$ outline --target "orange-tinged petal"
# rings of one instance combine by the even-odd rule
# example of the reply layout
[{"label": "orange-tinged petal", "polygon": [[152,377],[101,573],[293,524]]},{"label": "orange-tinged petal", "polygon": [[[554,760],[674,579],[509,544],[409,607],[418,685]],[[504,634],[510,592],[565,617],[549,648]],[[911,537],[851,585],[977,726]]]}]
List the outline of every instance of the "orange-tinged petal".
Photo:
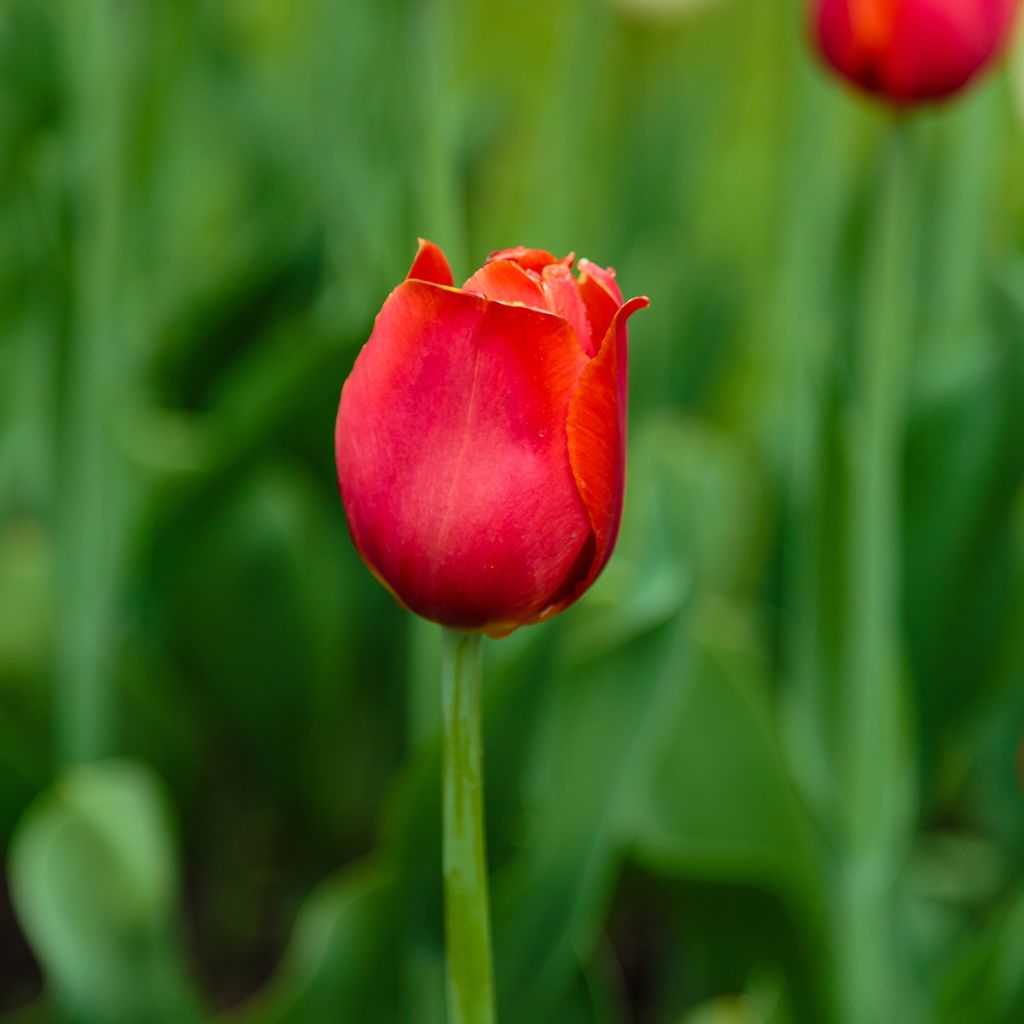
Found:
[{"label": "orange-tinged petal", "polygon": [[874,49],[887,45],[891,39],[896,25],[901,0],[850,0],[850,17],[855,32],[862,41],[865,47]]}]

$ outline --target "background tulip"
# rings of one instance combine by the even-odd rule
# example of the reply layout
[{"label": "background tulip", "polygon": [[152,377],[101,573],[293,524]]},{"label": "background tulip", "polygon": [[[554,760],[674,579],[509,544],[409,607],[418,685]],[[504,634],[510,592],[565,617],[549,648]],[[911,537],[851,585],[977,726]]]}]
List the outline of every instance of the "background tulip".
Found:
[{"label": "background tulip", "polygon": [[343,390],[337,421],[336,450],[339,484],[354,542],[374,573],[415,613],[449,626],[501,635],[561,611],[588,588],[609,559],[618,531],[624,486],[628,316],[648,302],[641,297],[624,304],[612,272],[581,260],[579,278],[572,275],[573,255],[561,260],[544,251],[519,248],[497,252],[457,290],[443,252],[423,241],[407,278],[388,298]]},{"label": "background tulip", "polygon": [[1017,6],[1016,0],[814,0],[813,31],[822,56],[835,71],[861,89],[879,95],[892,104],[907,105],[941,98],[959,91],[997,55],[1007,38]]}]

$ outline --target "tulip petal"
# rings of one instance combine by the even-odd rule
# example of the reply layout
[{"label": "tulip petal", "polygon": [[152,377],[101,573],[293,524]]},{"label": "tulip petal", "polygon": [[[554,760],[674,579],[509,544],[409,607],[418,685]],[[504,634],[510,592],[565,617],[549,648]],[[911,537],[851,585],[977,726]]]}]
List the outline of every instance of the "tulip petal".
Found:
[{"label": "tulip petal", "polygon": [[492,299],[508,303],[518,303],[542,310],[548,310],[548,305],[540,281],[536,275],[532,275],[517,263],[510,260],[489,261],[468,279],[463,286],[464,290],[478,293]]},{"label": "tulip petal", "polygon": [[450,266],[445,255],[439,246],[420,237],[418,250],[411,267],[407,275],[407,279],[415,279],[449,287],[453,286],[454,280]]},{"label": "tulip petal", "polygon": [[550,253],[544,250],[528,248],[521,246],[491,252],[488,258],[488,263],[503,260],[508,260],[519,264],[523,269],[540,274],[547,265],[568,261],[570,268],[575,257],[571,255],[563,260],[559,260]]},{"label": "tulip petal", "polygon": [[541,617],[563,590],[567,577],[579,575],[578,561],[590,562],[591,526],[570,461],[567,425],[570,400],[589,365],[567,323],[551,314],[417,281],[405,281],[388,298],[344,388],[337,422],[336,447],[340,486],[355,544],[374,571],[407,606],[422,616],[456,627],[502,634]]},{"label": "tulip petal", "polygon": [[616,313],[623,304],[623,297],[615,279],[614,270],[602,268],[582,258],[579,263],[580,275],[578,286],[587,314],[594,351],[599,351],[599,344],[605,337]]},{"label": "tulip petal", "polygon": [[577,596],[588,588],[607,563],[616,539],[621,518],[625,468],[628,350],[627,321],[634,312],[649,305],[647,297],[637,297],[622,305],[613,316],[597,356],[588,363],[569,407],[568,426],[569,454],[574,476],[589,517],[595,540],[594,561],[576,589]]},{"label": "tulip petal", "polygon": [[[574,255],[556,261],[549,253],[538,250],[528,250],[521,248],[501,251],[510,258],[498,258],[493,254],[487,263],[466,281],[464,289],[482,294],[498,301],[522,304],[551,312],[563,318],[573,327],[582,348],[588,356],[595,354],[587,310],[578,283],[571,270]],[[602,327],[601,337],[607,327],[607,320]],[[540,266],[544,263],[539,273],[533,266]],[[614,309],[609,313],[608,320],[614,315]]]},{"label": "tulip petal", "polygon": [[585,353],[589,356],[596,354],[587,313],[578,282],[567,265],[563,262],[549,265],[543,269],[542,280],[544,295],[547,301],[547,308],[565,319],[573,328]]}]

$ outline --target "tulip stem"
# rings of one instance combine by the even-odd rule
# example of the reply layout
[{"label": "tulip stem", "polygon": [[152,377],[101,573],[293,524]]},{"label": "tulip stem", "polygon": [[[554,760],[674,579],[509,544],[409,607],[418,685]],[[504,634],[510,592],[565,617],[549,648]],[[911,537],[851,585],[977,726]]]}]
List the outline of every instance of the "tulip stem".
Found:
[{"label": "tulip stem", "polygon": [[481,636],[444,630],[442,697],[443,733],[443,853],[447,964],[448,1024],[493,1024],[495,1017],[484,821],[483,770],[481,712]]},{"label": "tulip stem", "polygon": [[894,124],[887,150],[863,291],[862,348],[858,354],[857,403],[852,413],[851,475],[849,521],[850,583],[847,629],[847,671],[844,709],[847,793],[845,878],[843,912],[845,1021],[854,1024],[901,1018],[892,915],[897,867],[905,853],[912,796],[904,714],[904,684],[900,663],[901,555],[900,524],[901,480],[907,383],[914,330],[913,266],[916,199],[914,147],[908,124]]}]

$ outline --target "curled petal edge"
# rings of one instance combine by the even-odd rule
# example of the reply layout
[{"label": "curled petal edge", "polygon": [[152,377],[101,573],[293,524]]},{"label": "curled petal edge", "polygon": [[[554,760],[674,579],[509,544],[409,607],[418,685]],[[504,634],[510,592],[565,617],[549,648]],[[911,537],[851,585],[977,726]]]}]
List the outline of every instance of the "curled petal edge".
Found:
[{"label": "curled petal edge", "polygon": [[419,280],[447,287],[454,287],[454,277],[444,252],[439,246],[423,238],[418,239],[419,248],[405,279]]},{"label": "curled petal edge", "polygon": [[639,296],[625,303],[615,313],[597,355],[586,366],[570,403],[567,426],[570,466],[593,532],[594,548],[592,561],[566,596],[549,614],[560,611],[572,603],[589,588],[606,565],[615,544],[621,519],[625,473],[628,354],[627,323],[632,314],[650,305],[647,296]]}]

